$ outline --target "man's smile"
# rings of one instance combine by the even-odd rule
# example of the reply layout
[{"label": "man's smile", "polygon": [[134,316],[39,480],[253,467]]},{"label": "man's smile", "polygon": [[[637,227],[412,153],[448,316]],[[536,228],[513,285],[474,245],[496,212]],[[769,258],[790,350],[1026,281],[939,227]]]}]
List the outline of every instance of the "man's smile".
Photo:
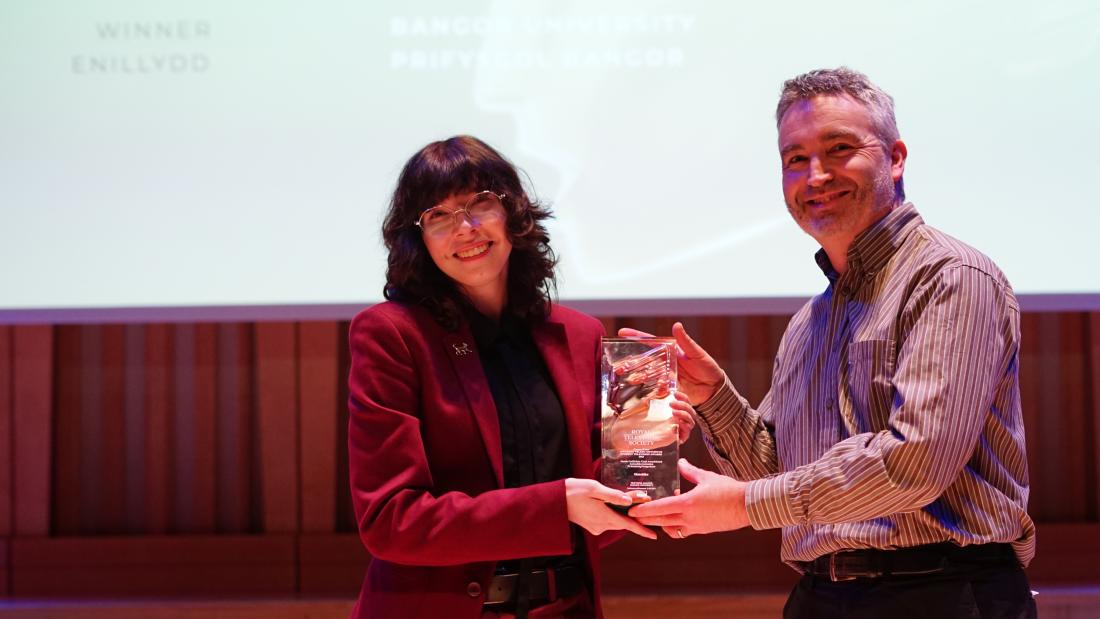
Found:
[{"label": "man's smile", "polygon": [[816,207],[827,206],[832,202],[849,194],[849,190],[842,190],[828,193],[805,199],[804,203],[812,207]]}]

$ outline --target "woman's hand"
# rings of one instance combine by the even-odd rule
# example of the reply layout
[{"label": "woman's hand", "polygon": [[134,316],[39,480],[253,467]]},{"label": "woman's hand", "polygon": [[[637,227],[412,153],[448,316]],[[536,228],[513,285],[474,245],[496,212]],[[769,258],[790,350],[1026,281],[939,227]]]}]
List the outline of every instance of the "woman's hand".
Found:
[{"label": "woman's hand", "polygon": [[669,403],[672,410],[672,421],[677,425],[678,439],[679,444],[685,443],[689,438],[692,431],[696,424],[693,407],[691,405],[689,397],[684,393],[678,390],[674,392],[674,400]]},{"label": "woman's hand", "polygon": [[631,497],[625,493],[607,487],[594,480],[589,479],[567,478],[565,484],[568,519],[595,536],[610,530],[627,530],[648,539],[657,539],[656,533],[631,518],[616,512],[609,507],[608,503],[625,507],[633,503]]}]

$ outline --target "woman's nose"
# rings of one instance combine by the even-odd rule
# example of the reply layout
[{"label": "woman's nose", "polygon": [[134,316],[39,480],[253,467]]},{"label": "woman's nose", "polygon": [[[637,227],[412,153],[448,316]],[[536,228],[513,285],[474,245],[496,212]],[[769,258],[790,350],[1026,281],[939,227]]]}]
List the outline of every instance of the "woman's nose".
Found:
[{"label": "woman's nose", "polygon": [[465,229],[475,229],[479,226],[479,222],[464,209],[453,213],[457,220],[455,226],[456,231],[462,231]]}]

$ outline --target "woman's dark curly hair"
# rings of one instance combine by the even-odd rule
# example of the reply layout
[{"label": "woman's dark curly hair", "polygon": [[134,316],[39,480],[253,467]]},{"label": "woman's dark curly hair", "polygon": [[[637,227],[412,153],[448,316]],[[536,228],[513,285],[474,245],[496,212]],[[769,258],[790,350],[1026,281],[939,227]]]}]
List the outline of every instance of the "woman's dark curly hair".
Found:
[{"label": "woman's dark curly hair", "polygon": [[385,299],[424,306],[444,328],[454,330],[461,321],[462,311],[470,306],[453,281],[439,270],[429,254],[423,240],[421,230],[415,223],[422,212],[458,193],[489,190],[506,195],[502,202],[507,213],[506,227],[512,249],[509,257],[506,312],[530,324],[544,319],[549,313],[552,292],[557,291],[554,270],[557,260],[549,244],[549,234],[541,222],[551,216],[547,208],[528,197],[515,167],[492,147],[472,136],[457,136],[429,144],[412,156],[402,169],[383,224],[382,236],[388,252]]}]

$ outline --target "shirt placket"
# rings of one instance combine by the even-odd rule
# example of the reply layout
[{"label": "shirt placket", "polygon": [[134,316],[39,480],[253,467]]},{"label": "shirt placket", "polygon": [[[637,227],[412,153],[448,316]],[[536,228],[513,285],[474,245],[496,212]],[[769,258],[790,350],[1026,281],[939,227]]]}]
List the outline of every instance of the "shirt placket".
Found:
[{"label": "shirt placket", "polygon": [[831,383],[829,389],[835,415],[832,418],[837,420],[836,434],[839,440],[843,440],[859,432],[859,426],[850,402],[847,391],[848,368],[847,363],[849,345],[852,338],[854,315],[857,311],[855,302],[859,287],[864,276],[862,254],[854,251],[849,260],[849,269],[838,280],[833,309],[838,318],[836,331],[829,347],[831,364],[828,370],[827,380]]}]

